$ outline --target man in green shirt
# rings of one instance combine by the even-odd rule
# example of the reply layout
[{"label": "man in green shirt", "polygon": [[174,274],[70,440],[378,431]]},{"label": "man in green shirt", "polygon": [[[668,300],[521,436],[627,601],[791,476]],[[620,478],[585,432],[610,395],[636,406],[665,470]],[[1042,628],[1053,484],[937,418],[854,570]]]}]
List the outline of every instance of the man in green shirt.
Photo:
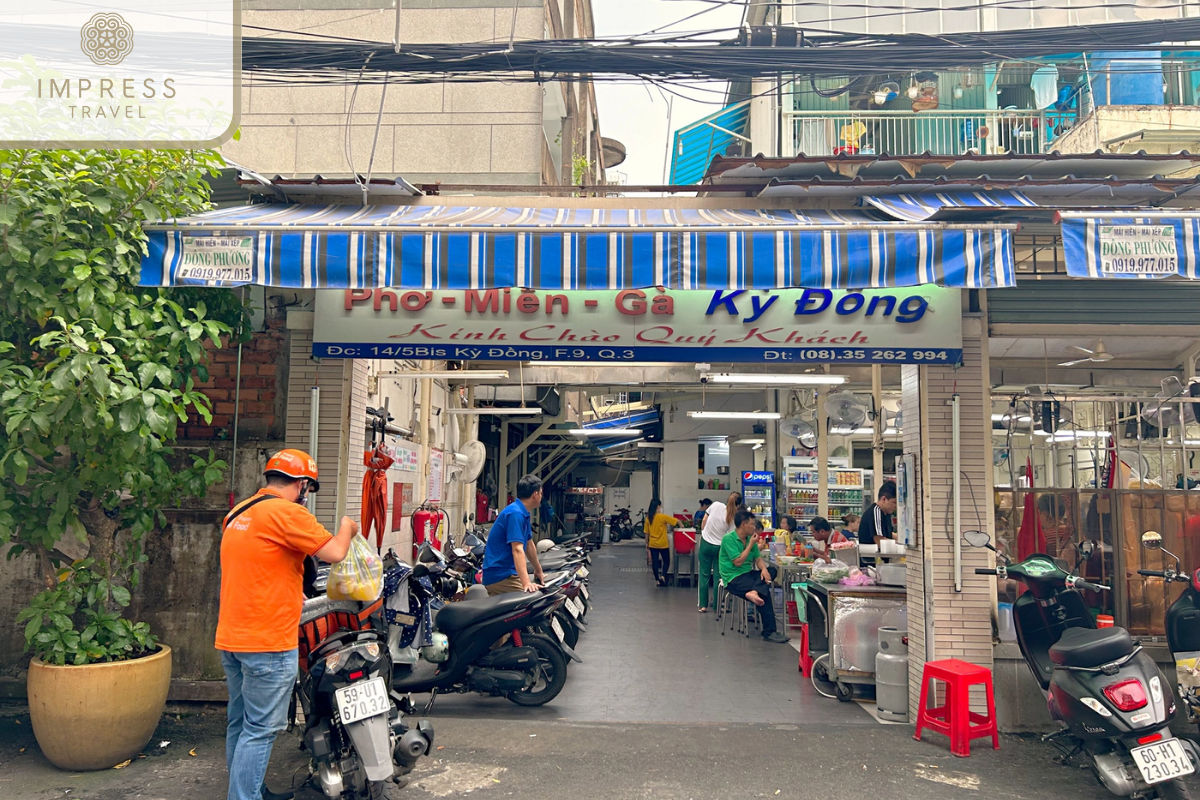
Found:
[{"label": "man in green shirt", "polygon": [[767,565],[760,552],[759,546],[761,540],[757,533],[757,520],[754,514],[745,510],[739,510],[734,517],[735,530],[725,535],[722,542],[719,560],[719,572],[727,590],[736,596],[743,597],[758,607],[763,639],[775,643],[786,643],[789,639],[777,631],[775,614],[773,610],[771,584],[777,573],[776,567]]}]

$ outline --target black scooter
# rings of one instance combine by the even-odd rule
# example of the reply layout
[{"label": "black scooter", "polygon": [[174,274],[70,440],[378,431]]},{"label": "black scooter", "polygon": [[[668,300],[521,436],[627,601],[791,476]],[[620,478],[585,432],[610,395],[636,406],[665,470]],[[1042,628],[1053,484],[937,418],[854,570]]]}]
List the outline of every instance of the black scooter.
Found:
[{"label": "black scooter", "polygon": [[390,690],[392,664],[386,647],[382,603],[368,604],[317,597],[305,601],[301,619],[301,639],[305,646],[296,693],[303,711],[302,747],[310,755],[309,780],[328,797],[346,800],[377,800],[385,796],[387,782],[404,783],[402,777],[412,771],[419,758],[429,753],[434,739],[432,726],[424,719],[413,729],[406,724],[403,713],[412,713],[411,702],[394,703]]},{"label": "black scooter", "polygon": [[1139,575],[1159,577],[1169,582],[1177,582],[1186,585],[1181,594],[1167,610],[1165,622],[1168,645],[1176,662],[1176,675],[1178,692],[1189,722],[1200,725],[1200,569],[1192,575],[1183,570],[1179,557],[1164,549],[1161,534],[1149,530],[1141,538],[1142,546],[1149,550],[1160,550],[1175,561],[1174,569],[1158,570],[1137,570]]},{"label": "black scooter", "polygon": [[[395,672],[391,686],[397,693],[428,693],[432,695],[424,711],[428,714],[438,693],[476,693],[505,697],[517,705],[540,706],[552,701],[566,684],[568,659],[562,644],[534,631],[549,622],[566,598],[556,592],[534,594],[512,593],[472,602],[456,602],[443,605],[433,618],[432,643],[420,647],[422,659],[407,672]],[[433,600],[421,579],[427,577],[445,601],[456,595],[458,583],[448,577],[434,553],[425,546],[412,572],[409,589],[423,607]],[[507,636],[503,646],[492,646]]]},{"label": "black scooter", "polygon": [[[1176,708],[1164,675],[1123,627],[1098,629],[1078,590],[1107,591],[1109,587],[1090,583],[1065,571],[1049,555],[1037,554],[1015,563],[998,553],[1006,563],[994,569],[975,569],[975,573],[1019,580],[1029,589],[1014,604],[1013,612],[1019,647],[1033,675],[1047,695],[1050,716],[1064,727],[1061,731],[1044,737],[1064,754],[1064,761],[1081,757],[1100,782],[1114,794],[1123,797],[1187,800],[1190,796],[1181,777],[1194,773],[1200,760],[1200,751],[1189,741],[1174,738],[1168,726]],[[985,532],[967,535],[968,544],[995,550]]]}]

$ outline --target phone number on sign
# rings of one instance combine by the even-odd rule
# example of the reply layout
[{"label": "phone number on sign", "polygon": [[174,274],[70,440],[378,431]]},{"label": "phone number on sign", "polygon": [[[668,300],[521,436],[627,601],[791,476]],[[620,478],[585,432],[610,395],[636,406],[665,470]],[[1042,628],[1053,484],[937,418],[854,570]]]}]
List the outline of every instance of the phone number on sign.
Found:
[{"label": "phone number on sign", "polygon": [[868,362],[872,363],[889,362],[907,362],[950,363],[957,359],[958,353],[944,350],[902,350],[880,349],[808,349],[784,351],[767,351],[767,360],[808,361],[823,362]]}]

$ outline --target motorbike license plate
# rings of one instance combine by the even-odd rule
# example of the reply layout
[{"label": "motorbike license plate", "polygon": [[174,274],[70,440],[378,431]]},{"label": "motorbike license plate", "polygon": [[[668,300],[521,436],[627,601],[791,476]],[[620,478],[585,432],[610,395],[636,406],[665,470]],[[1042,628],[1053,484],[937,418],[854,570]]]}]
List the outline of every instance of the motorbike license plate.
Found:
[{"label": "motorbike license plate", "polygon": [[1193,773],[1194,768],[1189,757],[1177,739],[1167,739],[1156,743],[1132,749],[1130,752],[1146,783],[1151,785]]},{"label": "motorbike license plate", "polygon": [[590,594],[587,585],[581,585],[580,589],[583,596],[586,600],[590,600]]},{"label": "motorbike license plate", "polygon": [[370,718],[388,712],[391,704],[385,681],[381,676],[365,681],[361,681],[335,690],[335,701],[342,724],[347,724]]},{"label": "motorbike license plate", "polygon": [[565,605],[567,609],[571,616],[577,619],[580,613],[578,609],[575,604],[575,600],[572,598],[567,598]]},{"label": "motorbike license plate", "polygon": [[557,619],[552,617],[551,620],[551,627],[554,633],[560,642],[561,643],[565,643],[565,634],[560,624]]},{"label": "motorbike license plate", "polygon": [[581,578],[587,578],[589,574],[588,568],[580,566],[578,573]]}]

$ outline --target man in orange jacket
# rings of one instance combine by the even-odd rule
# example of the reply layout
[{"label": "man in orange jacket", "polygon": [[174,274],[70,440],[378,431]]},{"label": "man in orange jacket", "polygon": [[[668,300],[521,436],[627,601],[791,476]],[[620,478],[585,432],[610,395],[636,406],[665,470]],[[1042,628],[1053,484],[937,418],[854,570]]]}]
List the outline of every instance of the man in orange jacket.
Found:
[{"label": "man in orange jacket", "polygon": [[229,774],[228,800],[274,800],[293,796],[270,793],[264,782],[275,736],[286,727],[286,713],[298,672],[298,631],[303,603],[303,564],[310,554],[330,563],[343,561],[360,526],[348,517],[343,517],[336,536],[329,533],[303,505],[308,492],[319,490],[317,463],[307,454],[298,450],[283,450],[270,458],[265,468],[266,487],[234,508],[224,520],[221,547],[221,590],[216,642],[226,676],[229,697],[226,751]]}]

